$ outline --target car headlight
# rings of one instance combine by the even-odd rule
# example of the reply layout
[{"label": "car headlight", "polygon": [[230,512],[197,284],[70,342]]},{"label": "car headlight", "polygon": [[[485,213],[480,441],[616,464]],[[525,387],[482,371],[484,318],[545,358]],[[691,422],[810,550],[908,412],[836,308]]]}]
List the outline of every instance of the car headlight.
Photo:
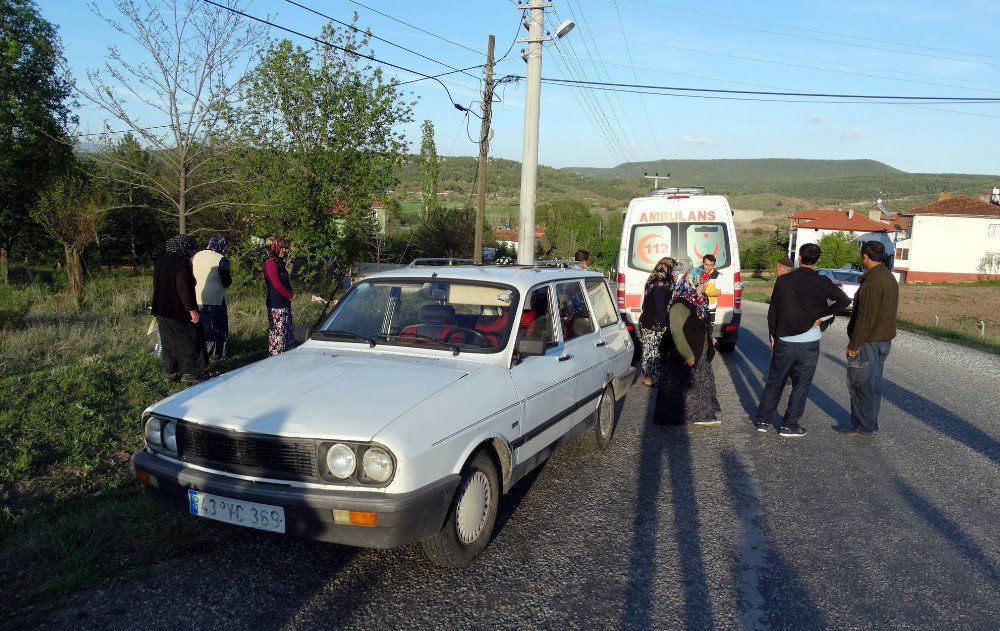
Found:
[{"label": "car headlight", "polygon": [[161,436],[162,428],[162,420],[156,417],[149,417],[146,421],[144,431],[145,439],[148,445],[158,447],[162,447],[162,440]]},{"label": "car headlight", "polygon": [[346,479],[353,475],[356,469],[357,462],[354,450],[346,445],[338,443],[334,445],[327,451],[326,458],[327,468],[332,475],[340,479]]},{"label": "car headlight", "polygon": [[177,423],[174,421],[164,421],[162,424],[162,441],[164,448],[172,452],[177,452],[177,435],[176,437]]},{"label": "car headlight", "polygon": [[384,449],[380,447],[374,446],[365,451],[362,464],[364,475],[369,479],[378,483],[385,483],[392,477],[394,468],[392,456]]}]

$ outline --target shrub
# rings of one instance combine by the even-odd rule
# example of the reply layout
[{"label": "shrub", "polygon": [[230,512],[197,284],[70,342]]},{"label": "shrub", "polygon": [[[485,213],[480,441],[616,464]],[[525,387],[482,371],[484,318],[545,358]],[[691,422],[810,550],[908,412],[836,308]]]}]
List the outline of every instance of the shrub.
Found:
[{"label": "shrub", "polygon": [[15,290],[6,286],[0,285],[0,329],[9,328],[20,325],[23,321],[31,306],[30,296],[27,292]]},{"label": "shrub", "polygon": [[822,251],[817,267],[827,268],[840,268],[848,265],[859,268],[861,267],[860,250],[860,245],[854,237],[844,232],[836,232],[825,236],[820,239],[818,244]]}]

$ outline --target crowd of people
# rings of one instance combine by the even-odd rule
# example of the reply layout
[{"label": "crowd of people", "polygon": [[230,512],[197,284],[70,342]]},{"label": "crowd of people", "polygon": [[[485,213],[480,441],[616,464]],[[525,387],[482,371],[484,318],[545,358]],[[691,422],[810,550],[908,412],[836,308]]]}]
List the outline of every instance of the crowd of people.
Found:
[{"label": "crowd of people", "polygon": [[[715,354],[713,331],[714,298],[718,296],[714,256],[707,255],[700,266],[684,273],[675,259],[666,256],[657,263],[646,281],[639,324],[642,344],[642,384],[659,389],[657,422],[675,424],[718,425],[720,409],[711,364]],[[805,437],[806,429],[800,424],[819,358],[821,337],[835,316],[853,305],[843,290],[815,271],[822,252],[817,244],[804,244],[799,250],[798,267],[786,256],[776,262],[776,278],[767,316],[770,350],[768,374],[753,421],[759,433],[770,429],[786,383],[792,381],[785,413],[776,427],[781,437]],[[861,248],[862,263],[866,270],[855,298],[847,331],[847,383],[851,399],[851,426],[833,426],[836,431],[849,436],[871,436],[877,432],[884,364],[896,332],[895,325],[898,300],[898,284],[884,264],[886,248],[877,241],[866,241]]]},{"label": "crowd of people", "polygon": [[[162,366],[168,380],[194,384],[203,380],[210,360],[223,361],[228,360],[229,322],[226,291],[232,284],[231,264],[225,253],[228,243],[222,234],[214,233],[205,249],[199,251],[193,239],[180,233],[167,241],[164,252],[155,262],[151,311],[155,318],[160,342]],[[263,268],[268,324],[268,353],[273,356],[291,349],[294,345],[291,305],[294,293],[285,263],[288,252],[285,238],[271,236],[264,243],[266,257]]]}]

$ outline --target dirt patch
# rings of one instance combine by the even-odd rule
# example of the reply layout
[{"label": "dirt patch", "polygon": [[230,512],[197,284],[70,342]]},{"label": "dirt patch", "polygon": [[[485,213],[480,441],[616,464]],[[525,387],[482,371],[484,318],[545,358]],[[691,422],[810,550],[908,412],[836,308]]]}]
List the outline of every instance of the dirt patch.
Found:
[{"label": "dirt patch", "polygon": [[935,325],[977,335],[980,333],[980,322],[985,323],[985,338],[994,341],[1000,341],[1000,286],[961,285],[900,285],[900,301],[898,313],[899,318],[926,325]]}]

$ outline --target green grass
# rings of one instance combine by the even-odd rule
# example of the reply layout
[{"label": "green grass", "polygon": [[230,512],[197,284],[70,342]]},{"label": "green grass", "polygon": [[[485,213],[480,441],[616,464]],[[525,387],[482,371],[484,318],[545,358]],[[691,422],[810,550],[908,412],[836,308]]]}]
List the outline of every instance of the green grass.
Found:
[{"label": "green grass", "polygon": [[996,354],[1000,354],[1000,342],[984,338],[980,335],[944,327],[922,324],[902,319],[897,321],[897,328],[936,339],[949,342],[963,346]]},{"label": "green grass", "polygon": [[[64,591],[147,566],[151,562],[189,550],[201,536],[203,525],[170,513],[145,500],[134,480],[129,456],[142,445],[138,419],[143,408],[184,387],[165,380],[146,333],[151,320],[146,308],[150,296],[151,278],[125,273],[100,276],[87,285],[87,294],[79,304],[64,295],[33,286],[22,290],[31,306],[16,324],[0,330],[0,453],[0,601],[28,604]],[[210,370],[222,372],[266,357],[266,322],[261,287],[253,285],[230,291],[230,363]],[[309,302],[309,292],[302,291],[293,308],[296,324],[312,325],[323,305]]]}]

